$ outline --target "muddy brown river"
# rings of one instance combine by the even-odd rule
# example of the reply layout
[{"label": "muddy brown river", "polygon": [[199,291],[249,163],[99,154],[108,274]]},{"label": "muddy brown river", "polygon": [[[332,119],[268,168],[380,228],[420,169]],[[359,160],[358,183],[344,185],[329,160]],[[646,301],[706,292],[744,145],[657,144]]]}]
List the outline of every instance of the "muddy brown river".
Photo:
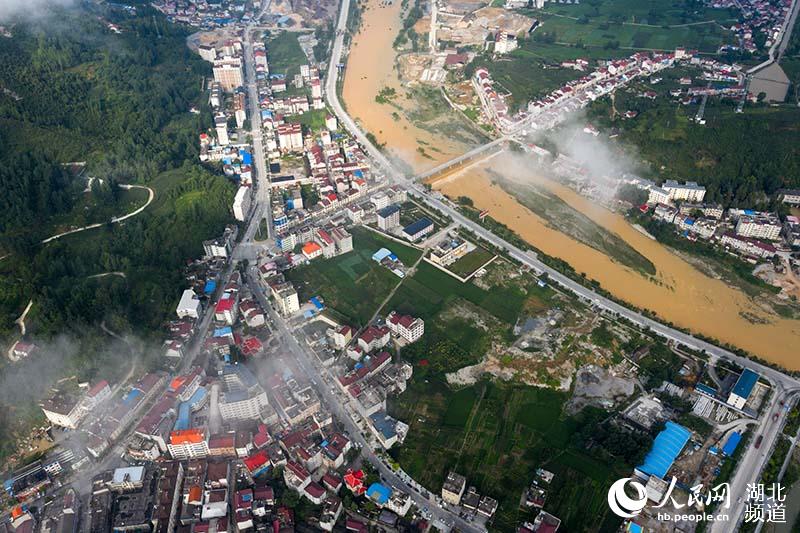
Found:
[{"label": "muddy brown river", "polygon": [[[617,297],[639,307],[652,310],[664,319],[691,330],[737,346],[794,371],[800,369],[800,321],[786,319],[764,309],[741,292],[705,274],[661,245],[638,232],[621,216],[597,205],[561,184],[533,175],[512,176],[521,180],[534,180],[599,225],[616,234],[653,263],[658,271],[654,281],[612,260],[602,253],[548,226],[545,221],[519,203],[515,198],[491,183],[488,175],[479,165],[439,182],[433,185],[449,196],[469,196],[477,208],[489,210],[491,216],[515,231],[528,242],[545,253],[565,260],[579,272],[584,272]],[[441,153],[432,154],[437,162],[446,160],[464,151],[464,147],[445,139],[437,138],[406,120],[392,118],[392,106],[375,102],[375,96],[384,87],[393,87],[402,94],[395,67],[392,44],[400,24],[400,1],[389,5],[371,0],[364,14],[361,32],[355,37],[348,62],[343,95],[348,111],[393,152],[417,170],[432,166],[436,162],[422,157],[416,151],[421,140],[439,148]],[[503,156],[492,159],[491,167],[503,170]]]},{"label": "muddy brown river", "polygon": [[[419,128],[405,117],[395,105],[407,110],[414,103],[405,97],[406,93],[399,81],[393,42],[401,26],[402,14],[401,2],[397,0],[389,4],[384,1],[369,0],[363,13],[360,31],[353,39],[346,68],[342,95],[348,112],[358,121],[364,130],[372,133],[388,152],[404,161],[417,171],[429,168],[464,153],[468,148],[461,143],[446,139]],[[374,99],[384,88],[394,88],[397,94],[390,103],[379,103]],[[419,147],[425,149],[428,158],[418,152]]]}]

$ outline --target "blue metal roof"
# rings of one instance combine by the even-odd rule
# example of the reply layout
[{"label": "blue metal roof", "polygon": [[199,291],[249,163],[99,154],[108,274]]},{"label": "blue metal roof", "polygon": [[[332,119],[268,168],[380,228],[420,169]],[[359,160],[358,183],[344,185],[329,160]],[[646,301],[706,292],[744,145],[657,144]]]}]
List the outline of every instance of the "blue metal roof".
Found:
[{"label": "blue metal roof", "polygon": [[738,396],[747,399],[750,395],[755,385],[759,378],[759,374],[756,373],[749,369],[745,369],[740,376],[735,385],[732,392]]},{"label": "blue metal roof", "polygon": [[199,387],[187,402],[192,409],[196,409],[196,406],[202,403],[205,399],[207,392],[204,387]]},{"label": "blue metal roof", "polygon": [[391,494],[391,489],[379,483],[374,483],[368,488],[366,493],[368,497],[374,501],[379,504],[384,504],[388,501]]},{"label": "blue metal roof", "polygon": [[381,209],[377,211],[377,215],[383,218],[385,218],[395,213],[400,211],[400,207],[396,204],[390,204],[390,205]]},{"label": "blue metal roof", "polygon": [[375,428],[387,439],[392,438],[396,433],[396,429],[397,421],[384,412],[383,411],[379,411],[370,416],[370,419]]},{"label": "blue metal roof", "polygon": [[663,479],[667,472],[690,438],[691,431],[681,425],[668,421],[665,428],[656,438],[650,451],[644,459],[644,464],[636,468],[645,473],[656,476]]},{"label": "blue metal roof", "polygon": [[713,397],[716,395],[716,390],[713,388],[707,385],[700,383],[695,386],[695,390],[702,393],[707,395]]},{"label": "blue metal roof", "polygon": [[188,402],[182,402],[179,407],[177,419],[173,429],[176,431],[180,431],[188,429],[190,425],[190,406]]},{"label": "blue metal roof", "polygon": [[214,292],[216,288],[216,281],[212,280],[208,280],[205,285],[204,289],[204,293],[206,294],[210,294]]},{"label": "blue metal roof", "polygon": [[323,310],[324,306],[317,296],[310,298],[310,302],[319,310]]},{"label": "blue metal roof", "polygon": [[232,334],[232,329],[230,326],[226,326],[221,328],[216,328],[213,333],[213,337],[221,337]]},{"label": "blue metal roof", "polygon": [[722,450],[724,454],[728,456],[732,456],[739,444],[741,440],[741,435],[739,432],[735,432],[730,435],[724,446]]},{"label": "blue metal roof", "polygon": [[137,389],[132,389],[125,397],[123,400],[123,404],[129,405],[137,401],[143,396],[143,393]]},{"label": "blue metal roof", "polygon": [[423,217],[411,224],[404,228],[403,232],[408,235],[411,236],[415,235],[426,228],[433,225],[433,223],[428,217]]},{"label": "blue metal roof", "polygon": [[392,253],[391,251],[385,248],[382,248],[373,254],[372,259],[377,262],[380,262],[385,258],[393,254]]}]

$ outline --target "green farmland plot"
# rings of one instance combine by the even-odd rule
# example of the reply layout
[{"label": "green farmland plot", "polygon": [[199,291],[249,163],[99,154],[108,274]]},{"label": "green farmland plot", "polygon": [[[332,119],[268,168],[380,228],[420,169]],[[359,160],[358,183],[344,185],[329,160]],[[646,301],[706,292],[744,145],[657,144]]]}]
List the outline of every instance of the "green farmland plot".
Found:
[{"label": "green farmland plot", "polygon": [[584,531],[590,523],[595,531],[605,520],[611,528],[619,525],[609,514],[606,501],[607,489],[613,481],[629,472],[625,465],[613,466],[595,459],[573,445],[573,437],[581,423],[578,419],[561,416],[561,410],[567,394],[550,390],[499,382],[484,382],[456,391],[432,379],[429,384],[417,380],[390,406],[393,413],[410,424],[410,439],[391,452],[407,472],[427,487],[437,491],[448,471],[454,470],[466,476],[470,485],[498,500],[500,505],[490,530],[513,531],[520,521],[532,518],[530,513],[519,508],[520,497],[532,479],[536,468],[541,467],[556,473],[544,508],[563,520],[566,531]]},{"label": "green farmland plot", "polygon": [[373,260],[372,256],[378,249],[385,247],[391,250],[409,266],[419,257],[419,251],[392,241],[367,230],[357,228],[352,231],[354,248],[352,252],[330,259],[318,259],[303,267],[289,271],[287,278],[296,283],[301,299],[305,300],[313,296],[322,296],[326,305],[350,321],[352,325],[363,325],[373,314],[382,300],[401,279]]}]

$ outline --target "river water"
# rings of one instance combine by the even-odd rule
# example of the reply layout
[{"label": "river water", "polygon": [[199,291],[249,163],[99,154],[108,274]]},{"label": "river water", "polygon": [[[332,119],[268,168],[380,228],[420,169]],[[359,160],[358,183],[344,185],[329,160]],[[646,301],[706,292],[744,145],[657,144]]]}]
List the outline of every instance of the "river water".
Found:
[{"label": "river water", "polygon": [[[610,259],[602,253],[554,229],[500,188],[493,185],[483,168],[476,166],[434,185],[449,196],[469,196],[477,208],[489,210],[492,217],[511,228],[532,245],[549,255],[563,259],[616,296],[639,307],[652,310],[665,320],[742,348],[789,369],[800,370],[800,321],[788,320],[764,309],[741,292],[704,274],[660,244],[639,233],[621,216],[600,207],[566,187],[528,172],[514,177],[520,180],[535,180],[599,225],[616,234],[651,261],[658,271],[654,281]],[[391,106],[375,102],[374,98],[383,87],[394,87],[402,94],[394,65],[393,41],[400,25],[401,11],[398,0],[389,5],[370,0],[363,16],[361,32],[355,37],[348,62],[343,95],[349,112],[359,119],[366,130],[371,132],[394,153],[415,169],[420,170],[464,152],[464,147],[450,140],[437,137],[404,119],[394,120]],[[420,140],[437,147],[441,153],[431,153],[435,160],[423,158],[416,152]],[[494,169],[504,169],[503,157],[488,162]]]},{"label": "river water", "polygon": [[[388,3],[384,0],[368,0],[363,11],[360,31],[353,39],[345,73],[342,96],[348,111],[361,125],[364,130],[373,133],[380,144],[385,144],[386,150],[403,161],[417,171],[429,168],[464,153],[468,148],[459,142],[445,138],[420,128],[406,118],[402,111],[413,107],[414,103],[405,96],[406,92],[400,84],[396,67],[396,54],[393,49],[393,42],[402,25],[402,8],[399,0]],[[397,94],[391,103],[377,103],[374,98],[385,88],[394,88]],[[419,148],[424,148],[427,157],[418,152]]]}]

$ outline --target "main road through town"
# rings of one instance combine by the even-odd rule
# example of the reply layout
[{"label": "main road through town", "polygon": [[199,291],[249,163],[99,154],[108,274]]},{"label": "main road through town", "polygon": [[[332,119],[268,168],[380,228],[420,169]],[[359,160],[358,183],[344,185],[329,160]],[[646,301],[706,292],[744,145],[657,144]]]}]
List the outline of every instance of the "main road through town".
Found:
[{"label": "main road through town", "polygon": [[[456,527],[459,531],[481,533],[484,529],[463,519],[456,514],[439,507],[435,495],[420,488],[419,484],[393,470],[377,455],[361,429],[356,424],[346,408],[347,401],[339,397],[334,379],[322,366],[310,347],[301,345],[296,336],[289,328],[285,320],[270,306],[259,279],[259,273],[255,265],[250,265],[247,271],[246,279],[249,287],[258,300],[263,309],[268,311],[274,323],[273,334],[296,363],[298,367],[314,385],[323,402],[335,417],[344,425],[351,440],[361,446],[361,458],[372,464],[377,470],[384,482],[409,494],[418,509],[428,509],[435,523],[447,528]],[[423,496],[423,492],[427,493],[428,497]]]},{"label": "main road through town", "polygon": [[[549,279],[599,308],[622,317],[667,339],[695,350],[706,351],[714,360],[721,358],[730,360],[741,366],[759,373],[770,382],[775,390],[768,405],[764,408],[758,431],[763,438],[760,447],[756,450],[753,438],[741,461],[730,487],[734,498],[743,497],[743,501],[732,506],[731,520],[735,521],[743,511],[747,483],[755,482],[760,475],[768,457],[766,450],[771,450],[785,420],[785,411],[778,406],[779,398],[784,401],[789,393],[796,392],[800,387],[800,381],[784,373],[741,356],[686,333],[665,325],[609,299],[571,279],[539,260],[535,253],[524,251],[494,234],[479,224],[467,218],[440,194],[426,190],[421,184],[403,174],[389,160],[368,138],[344,109],[339,100],[337,87],[341,66],[350,0],[342,0],[326,82],[326,95],[330,106],[340,121],[365,148],[379,168],[392,180],[405,186],[417,197],[486,241],[503,250],[512,258],[538,272],[547,274]],[[712,531],[725,531],[730,524],[714,524]]]}]

